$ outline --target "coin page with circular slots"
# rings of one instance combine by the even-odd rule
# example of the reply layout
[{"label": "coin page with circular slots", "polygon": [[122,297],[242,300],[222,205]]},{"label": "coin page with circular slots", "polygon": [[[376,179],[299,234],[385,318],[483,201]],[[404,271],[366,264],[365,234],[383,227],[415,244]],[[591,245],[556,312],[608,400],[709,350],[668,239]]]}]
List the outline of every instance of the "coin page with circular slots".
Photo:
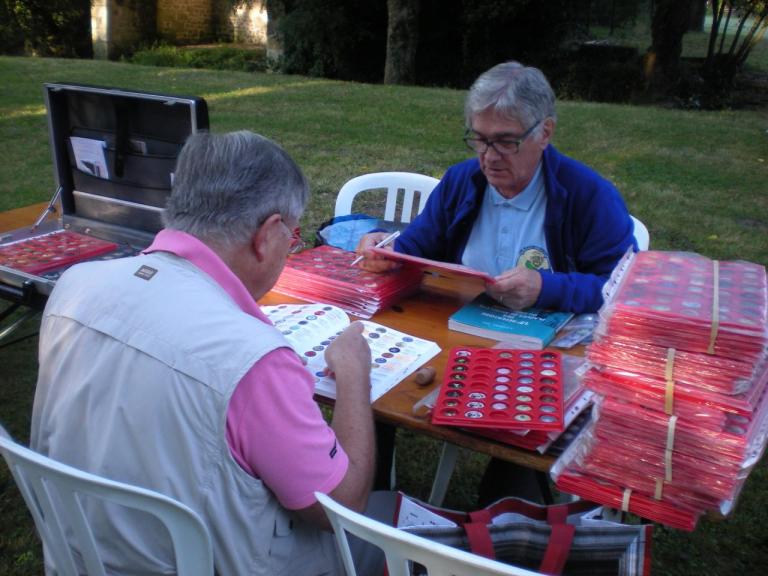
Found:
[{"label": "coin page with circular slots", "polygon": [[503,429],[562,430],[564,421],[563,396],[561,382],[561,357],[559,352],[547,350],[521,350],[460,347],[451,350],[437,401],[432,412],[432,424]]},{"label": "coin page with circular slots", "polygon": [[0,264],[14,269],[32,274],[36,274],[74,264],[74,263],[112,251],[118,248],[117,244],[112,242],[66,230],[60,230],[50,233],[26,239],[0,246]]}]

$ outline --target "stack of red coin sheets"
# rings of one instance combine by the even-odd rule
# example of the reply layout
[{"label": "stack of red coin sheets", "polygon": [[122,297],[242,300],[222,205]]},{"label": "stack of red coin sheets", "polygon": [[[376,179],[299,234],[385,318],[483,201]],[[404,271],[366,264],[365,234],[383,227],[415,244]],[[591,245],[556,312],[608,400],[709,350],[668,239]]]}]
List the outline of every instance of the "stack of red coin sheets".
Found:
[{"label": "stack of red coin sheets", "polygon": [[402,269],[384,273],[370,273],[352,264],[356,257],[355,253],[324,245],[290,256],[286,265],[273,290],[279,293],[311,302],[322,302],[336,305],[351,314],[366,319],[372,317],[376,312],[388,308],[404,297],[418,290],[423,276],[421,271],[409,269]]},{"label": "stack of red coin sheets", "polygon": [[642,493],[637,493],[608,482],[602,481],[587,474],[581,473],[573,466],[566,471],[557,474],[557,487],[566,493],[577,494],[584,499],[593,502],[599,503],[614,509],[625,510],[647,519],[664,524],[670,527],[687,531],[693,531],[702,513],[694,510],[684,509],[663,500],[659,501]]},{"label": "stack of red coin sheets", "polygon": [[65,230],[53,232],[0,246],[0,264],[27,273],[36,274],[71,265],[77,262],[101,255],[114,250],[119,246],[115,243]]},{"label": "stack of red coin sheets", "polygon": [[[721,500],[733,500],[739,480],[747,475],[765,443],[766,424],[765,393],[753,420],[744,427],[729,426],[719,431],[704,430],[684,418],[678,418],[671,429],[669,416],[663,413],[609,398],[599,398],[594,409],[595,422],[590,431],[589,449],[581,459],[581,468],[604,479],[622,483],[627,487],[647,493],[655,493],[656,479],[664,478],[664,495],[672,486],[680,489],[680,503],[715,508]],[[620,451],[614,448],[617,444],[623,447]],[[668,446],[673,447],[667,455]]]},{"label": "stack of red coin sheets", "polygon": [[751,420],[763,391],[768,370],[768,362],[763,361],[759,366],[746,392],[734,395],[720,394],[708,391],[699,386],[694,386],[673,382],[672,386],[665,380],[649,377],[637,372],[608,369],[592,365],[583,375],[583,381],[588,388],[599,394],[638,404],[644,407],[666,413],[669,403],[673,414],[694,421],[701,429],[720,430],[728,426],[742,426]]},{"label": "stack of red coin sheets", "polygon": [[[673,363],[675,382],[693,388],[698,388],[704,391],[730,395],[742,393],[748,390],[756,373],[765,360],[765,349],[760,357],[751,357],[749,361],[697,352],[675,349]],[[662,380],[666,378],[669,361],[669,349],[630,337],[596,335],[588,350],[588,359],[590,363],[611,370],[635,373]]]},{"label": "stack of red coin sheets", "polygon": [[642,252],[635,255],[611,279],[596,336],[586,351],[587,368],[581,372],[583,384],[596,395],[591,422],[557,461],[551,472],[559,489],[678,528],[692,530],[701,514],[710,511],[729,512],[750,472],[762,456],[768,436],[767,286],[764,267],[744,262],[715,262],[696,254],[669,252]]},{"label": "stack of red coin sheets", "polygon": [[688,351],[708,353],[745,362],[755,362],[764,353],[768,340],[766,336],[766,318],[768,314],[768,294],[766,290],[766,274],[764,266],[746,262],[718,262],[693,253],[649,251],[637,253],[633,258],[614,295],[601,311],[601,321],[595,331],[615,337],[625,337],[645,341],[664,348],[671,347]]},{"label": "stack of red coin sheets", "polygon": [[[669,437],[669,425],[663,425],[663,415],[657,414],[648,419],[639,419],[626,428],[617,418],[633,418],[621,409],[615,414],[607,415],[617,407],[607,405],[610,401],[598,398],[593,409],[593,418],[587,427],[556,462],[551,472],[558,489],[604,505],[627,511],[674,528],[693,530],[699,517],[705,512],[714,511],[724,515],[730,512],[751,469],[761,456],[765,447],[766,423],[764,418],[761,426],[756,426],[747,439],[740,435],[724,433],[697,438],[698,431],[683,424],[675,432],[674,448],[669,453],[670,480],[666,480],[666,443]],[[725,446],[699,455],[692,448],[708,440]],[[739,461],[737,455],[742,453],[745,459]],[[648,425],[648,421],[656,421],[655,426]],[[649,430],[638,431],[644,425]],[[722,454],[723,460],[716,460]]]}]

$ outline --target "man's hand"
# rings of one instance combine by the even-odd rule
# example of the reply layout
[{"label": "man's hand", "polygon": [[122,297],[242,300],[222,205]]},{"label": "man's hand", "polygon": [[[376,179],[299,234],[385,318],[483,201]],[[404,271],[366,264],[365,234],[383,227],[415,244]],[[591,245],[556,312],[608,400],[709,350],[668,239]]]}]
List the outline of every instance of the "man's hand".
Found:
[{"label": "man's hand", "polygon": [[516,267],[504,272],[495,278],[493,283],[487,284],[486,290],[489,295],[503,305],[512,309],[523,309],[533,305],[536,301],[541,291],[542,283],[541,275],[538,271],[522,267]]},{"label": "man's hand", "polygon": [[[370,252],[370,249],[390,235],[388,232],[374,232],[363,236],[357,246],[356,253],[364,257],[357,266],[367,271],[380,273],[392,270],[399,266],[398,262],[381,257]],[[394,251],[393,243],[389,243],[384,249]]]},{"label": "man's hand", "polygon": [[343,384],[349,383],[358,383],[370,385],[370,378],[371,352],[368,342],[362,335],[364,328],[362,322],[354,322],[343,331],[327,348],[325,352],[325,358],[329,371],[342,378],[337,378],[337,386],[340,380]]},{"label": "man's hand", "polygon": [[[325,358],[329,368],[335,375],[337,394],[331,425],[339,442],[349,457],[349,467],[343,479],[330,494],[335,500],[360,513],[364,510],[372,485],[375,466],[375,447],[373,417],[370,399],[370,376],[371,354],[369,344],[363,336],[363,324],[355,321],[341,333],[326,349]],[[317,504],[308,509],[309,513],[320,519],[321,524],[328,526],[321,507]]]}]

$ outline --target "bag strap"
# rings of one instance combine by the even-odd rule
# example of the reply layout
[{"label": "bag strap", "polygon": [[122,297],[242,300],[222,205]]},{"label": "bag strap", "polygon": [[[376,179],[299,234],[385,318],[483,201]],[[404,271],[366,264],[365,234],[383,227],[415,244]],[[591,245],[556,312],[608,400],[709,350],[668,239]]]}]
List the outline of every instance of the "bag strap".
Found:
[{"label": "bag strap", "polygon": [[546,513],[547,517],[547,522],[551,525],[559,524],[563,524],[567,523],[567,519],[569,512],[568,505],[555,505],[547,507]]},{"label": "bag strap", "polygon": [[552,524],[550,538],[547,547],[545,551],[539,571],[545,574],[553,574],[558,575],[562,573],[569,555],[575,532],[575,526],[570,524],[563,524]]},{"label": "bag strap", "polygon": [[467,535],[471,551],[479,555],[492,559],[496,558],[493,544],[488,527],[492,520],[490,510],[483,509],[469,513],[470,518],[470,522],[464,524],[464,528]]},{"label": "bag strap", "polygon": [[495,553],[493,544],[486,522],[470,522],[463,525],[470,545],[470,550],[474,553],[491,559],[495,559]]},{"label": "bag strap", "polygon": [[483,509],[476,511],[469,513],[469,518],[470,522],[474,523],[478,523],[489,524],[492,522],[492,516],[491,512],[487,509]]}]

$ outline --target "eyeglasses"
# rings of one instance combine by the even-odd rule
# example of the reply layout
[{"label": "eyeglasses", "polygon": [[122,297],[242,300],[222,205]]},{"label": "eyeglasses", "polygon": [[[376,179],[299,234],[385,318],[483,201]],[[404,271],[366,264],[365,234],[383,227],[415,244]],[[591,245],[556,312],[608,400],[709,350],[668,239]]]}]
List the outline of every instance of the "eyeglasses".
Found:
[{"label": "eyeglasses", "polygon": [[300,234],[301,231],[299,226],[292,229],[283,221],[284,226],[287,228],[290,233],[291,241],[288,252],[290,254],[294,254],[299,252],[305,247],[305,243]]},{"label": "eyeglasses", "polygon": [[486,153],[490,146],[496,153],[502,156],[507,156],[517,154],[520,146],[542,121],[538,120],[520,136],[514,136],[510,134],[506,134],[494,139],[481,138],[468,129],[464,135],[463,140],[467,147],[481,155]]}]

